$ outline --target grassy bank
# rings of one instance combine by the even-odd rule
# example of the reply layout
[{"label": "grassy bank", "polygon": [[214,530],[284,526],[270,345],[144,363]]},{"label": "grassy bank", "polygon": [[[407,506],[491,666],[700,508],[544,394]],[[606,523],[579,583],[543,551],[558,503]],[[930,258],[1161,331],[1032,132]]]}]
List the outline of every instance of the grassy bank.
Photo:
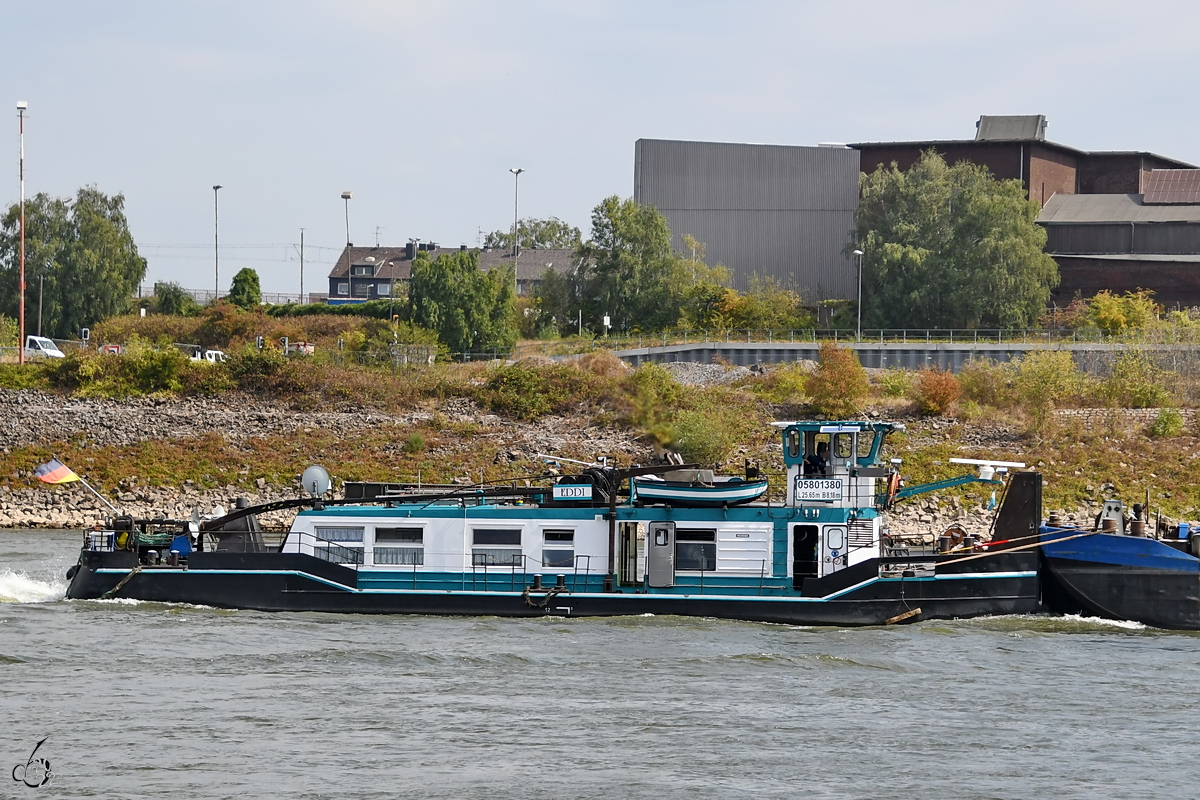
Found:
[{"label": "grassy bank", "polygon": [[[1088,377],[1042,356],[1007,367],[980,365],[957,377],[941,373],[876,372],[871,378],[844,352],[830,354],[815,372],[793,365],[760,372],[710,365],[720,379],[698,387],[680,384],[666,368],[650,365],[633,371],[606,353],[565,364],[529,361],[506,365],[442,365],[394,372],[246,351],[223,366],[136,356],[128,360],[83,354],[52,364],[0,369],[0,384],[89,397],[183,396],[200,392],[231,399],[247,397],[293,410],[334,409],[392,415],[389,422],[367,428],[304,427],[292,433],[233,438],[214,433],[112,446],[87,444],[79,435],[6,447],[0,454],[0,473],[9,487],[35,485],[28,471],[55,453],[107,489],[146,486],[253,489],[259,482],[286,487],[309,463],[322,463],[340,480],[459,479],[514,480],[543,471],[529,452],[510,453],[514,442],[538,433],[552,417],[567,432],[597,426],[625,441],[619,458],[630,460],[668,446],[688,459],[737,471],[746,457],[776,472],[782,468],[771,420],[817,414],[855,417],[866,413],[909,422],[909,432],[893,438],[891,455],[902,457],[910,484],[962,474],[950,457],[988,457],[1028,462],[1045,473],[1047,506],[1072,509],[1113,496],[1140,502],[1149,490],[1152,506],[1177,519],[1200,517],[1200,490],[1194,480],[1200,450],[1188,386],[1180,377],[1135,364],[1101,377]],[[587,436],[566,436],[558,455],[587,459],[604,453]],[[1104,406],[1098,425],[1064,414],[1063,409]],[[1123,407],[1171,404],[1134,420]],[[987,499],[980,486],[957,492],[971,503]],[[465,403],[468,414],[447,411]]]}]

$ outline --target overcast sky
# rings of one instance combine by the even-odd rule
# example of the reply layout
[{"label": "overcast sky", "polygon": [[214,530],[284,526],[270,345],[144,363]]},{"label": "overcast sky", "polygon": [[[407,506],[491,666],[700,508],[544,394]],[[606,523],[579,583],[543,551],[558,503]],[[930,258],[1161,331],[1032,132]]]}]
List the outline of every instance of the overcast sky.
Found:
[{"label": "overcast sky", "polygon": [[0,141],[7,160],[0,200],[19,198],[17,101],[26,100],[26,194],[68,195],[87,183],[124,196],[134,237],[150,264],[146,282],[171,279],[191,288],[213,287],[213,184],[220,184],[221,287],[244,265],[259,270],[264,291],[298,292],[300,228],[306,228],[305,290],[318,292],[346,237],[342,191],[351,189],[350,234],[356,244],[398,244],[411,237],[474,246],[481,232],[512,226],[514,167],[520,167],[520,216],[558,216],[588,232],[590,209],[607,194],[632,195],[634,141],[640,137],[789,144],[972,137],[979,114],[1047,114],[1049,139],[1084,149],[1146,150],[1200,164],[1200,107],[1194,102],[1200,65],[1200,5],[1183,2],[652,2],[416,2],[359,0],[74,2],[1,0],[0,93],[10,111]]}]

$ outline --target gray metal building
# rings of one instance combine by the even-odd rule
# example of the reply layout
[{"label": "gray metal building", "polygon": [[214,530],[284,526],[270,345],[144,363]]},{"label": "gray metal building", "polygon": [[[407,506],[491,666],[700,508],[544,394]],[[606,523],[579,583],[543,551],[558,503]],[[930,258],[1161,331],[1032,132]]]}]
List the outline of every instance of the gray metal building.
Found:
[{"label": "gray metal building", "polygon": [[846,254],[859,195],[860,152],[840,145],[809,147],[639,139],[635,146],[634,199],[657,207],[668,219],[676,248],[682,250],[682,236],[688,233],[706,245],[708,264],[723,263],[732,270],[734,288],[745,289],[752,274],[776,278],[784,287],[799,291],[806,302],[855,297],[857,265]]}]

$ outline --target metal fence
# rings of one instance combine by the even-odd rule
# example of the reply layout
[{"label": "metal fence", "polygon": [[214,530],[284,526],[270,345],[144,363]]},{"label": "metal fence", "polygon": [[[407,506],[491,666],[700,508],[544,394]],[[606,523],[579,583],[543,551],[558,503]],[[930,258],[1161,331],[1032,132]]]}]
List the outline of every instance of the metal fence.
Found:
[{"label": "metal fence", "polygon": [[[591,338],[574,338],[541,342],[526,342],[518,345],[509,356],[516,359],[536,355],[552,356],[580,354],[602,350],[621,351],[704,343],[813,344],[830,341],[840,344],[990,344],[994,345],[1039,344],[1200,344],[1200,328],[1180,326],[1165,326],[1131,333],[1115,334],[1100,330],[1050,329],[864,329],[859,337],[852,329],[765,329],[687,330]],[[507,357],[502,353],[455,354],[455,360],[480,360],[486,358]]]},{"label": "metal fence", "polygon": [[[276,305],[297,304],[306,304],[316,302],[324,302],[327,297],[326,293],[294,293],[260,292],[261,303]],[[193,298],[198,304],[205,305],[221,297],[227,296],[228,293],[220,293],[213,290],[183,288],[182,291]],[[152,297],[155,293],[155,285],[143,285],[139,286],[137,299]]]}]

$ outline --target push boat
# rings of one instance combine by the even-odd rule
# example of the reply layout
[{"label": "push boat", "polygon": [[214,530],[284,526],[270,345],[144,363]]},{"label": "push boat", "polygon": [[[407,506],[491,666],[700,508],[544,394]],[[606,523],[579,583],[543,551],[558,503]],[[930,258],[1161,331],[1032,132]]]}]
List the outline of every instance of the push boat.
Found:
[{"label": "push boat", "polygon": [[[975,475],[914,487],[901,487],[897,462],[883,460],[884,441],[903,424],[877,421],[809,422],[778,422],[787,486],[780,499],[717,498],[698,492],[655,496],[649,484],[683,483],[676,467],[587,467],[544,486],[417,487],[410,484],[346,483],[343,499],[325,500],[329,477],[303,477],[314,496],[237,509],[215,519],[176,522],[119,517],[86,533],[78,563],[69,571],[68,599],[126,598],[256,610],[514,616],[686,615],[805,625],[859,626],[925,619],[1028,613],[1039,608],[1039,553],[1025,547],[980,549],[972,537],[892,537],[884,524],[886,510],[899,499],[970,480],[1000,485],[990,466]],[[1040,508],[1007,493],[995,521],[995,538],[1016,538],[1038,528]],[[298,511],[281,545],[268,546],[255,515],[287,507]],[[749,471],[741,487],[755,492],[762,477]],[[638,480],[660,474],[664,481]]]}]

